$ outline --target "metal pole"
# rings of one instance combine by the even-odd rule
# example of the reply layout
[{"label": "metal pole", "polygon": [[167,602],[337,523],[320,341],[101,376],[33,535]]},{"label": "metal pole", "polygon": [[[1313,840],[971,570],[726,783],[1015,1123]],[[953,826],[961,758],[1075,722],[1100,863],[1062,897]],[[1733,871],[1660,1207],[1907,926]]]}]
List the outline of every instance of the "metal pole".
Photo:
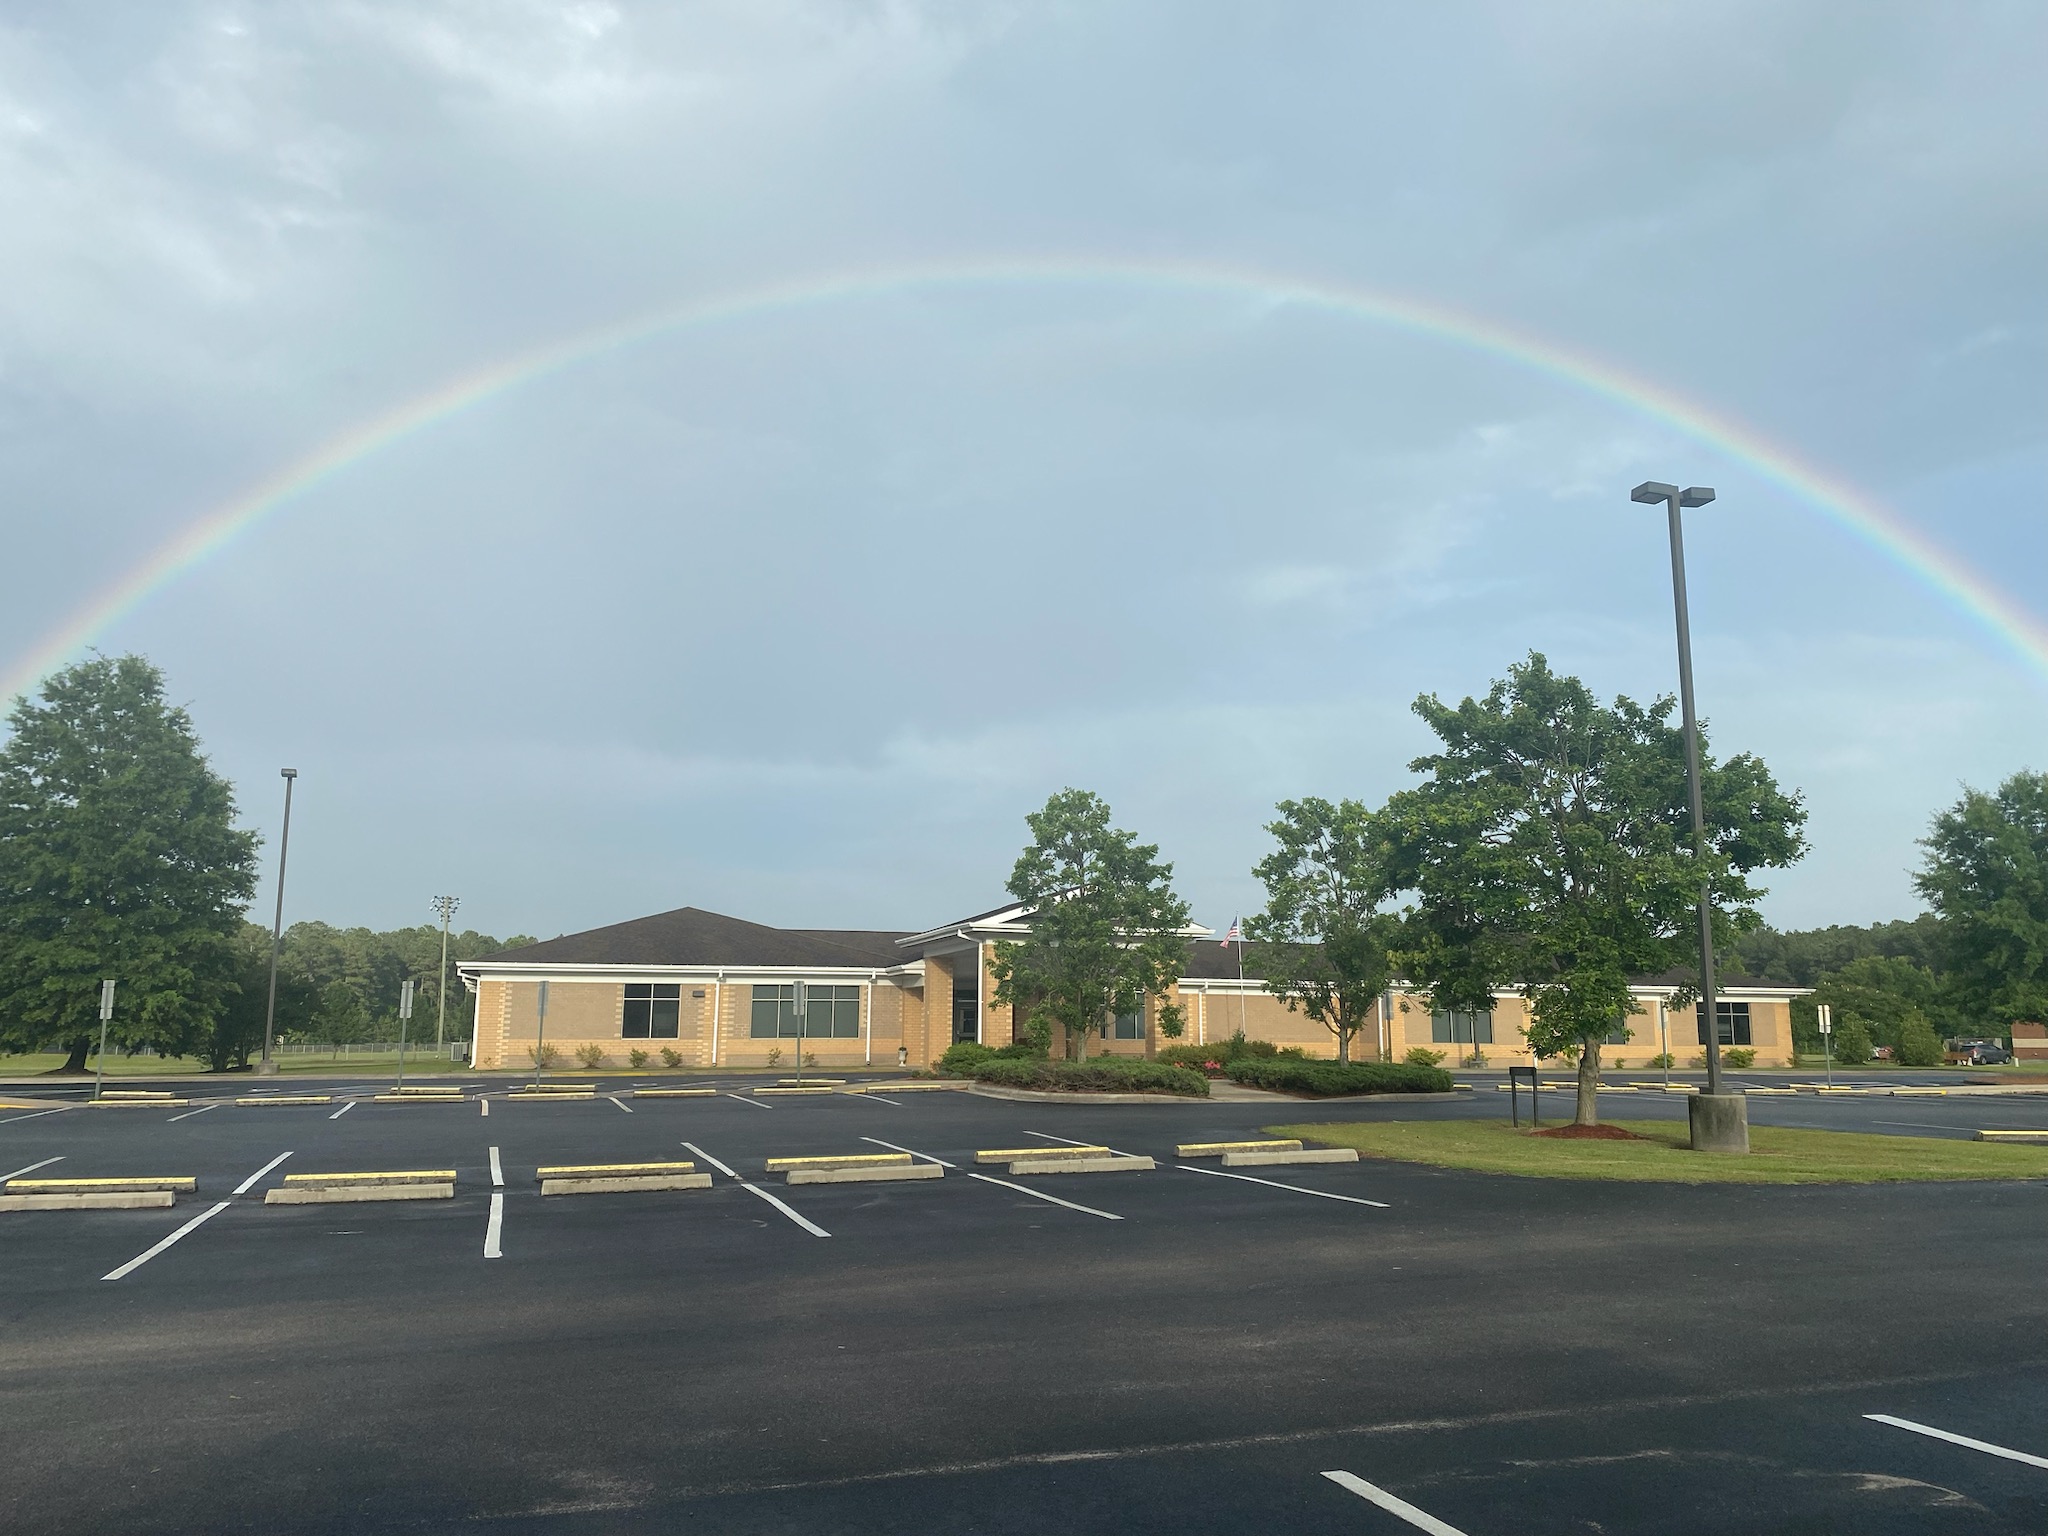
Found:
[{"label": "metal pole", "polygon": [[[1696,856],[1705,859],[1706,842],[1681,521],[1681,494],[1674,490],[1666,500],[1673,583],[1682,717],[1690,806]],[[1704,1025],[1707,1072],[1706,1092],[1711,1095],[1721,1093],[1721,1080],[1709,883],[1703,878],[1698,905],[1700,965],[1700,1004]]]},{"label": "metal pole", "polygon": [[1661,1057],[1663,1064],[1662,1074],[1664,1086],[1668,1091],[1671,1060],[1668,1032],[1668,1003],[1660,998],[1658,1005],[1660,1026]]},{"label": "metal pole", "polygon": [[408,1028],[413,1006],[415,983],[413,978],[407,977],[402,984],[398,1013],[401,1025],[396,1082],[398,1088],[402,1089]]},{"label": "metal pole", "polygon": [[113,1001],[116,982],[112,979],[104,979],[102,985],[99,1016],[101,1025],[99,1049],[95,1062],[95,1100],[100,1099],[102,1091],[104,1060],[107,1048],[108,1025],[113,1011]]},{"label": "metal pole", "polygon": [[270,964],[264,1040],[258,1075],[272,1075],[278,1070],[273,1055],[278,960],[281,941],[281,928],[292,794],[297,773],[295,768],[284,768],[279,771],[285,782],[284,809],[280,840],[280,851]]},{"label": "metal pole", "polygon": [[534,1087],[538,1087],[542,1072],[545,1020],[546,1016],[549,984],[545,979],[538,983],[537,1000],[537,1036],[534,1051],[535,1072]]},{"label": "metal pole", "polygon": [[445,1017],[446,983],[450,923],[453,912],[459,904],[459,898],[450,896],[435,897],[434,905],[442,920],[440,968],[437,997],[437,1025],[436,1040],[437,1052],[445,1050]]}]

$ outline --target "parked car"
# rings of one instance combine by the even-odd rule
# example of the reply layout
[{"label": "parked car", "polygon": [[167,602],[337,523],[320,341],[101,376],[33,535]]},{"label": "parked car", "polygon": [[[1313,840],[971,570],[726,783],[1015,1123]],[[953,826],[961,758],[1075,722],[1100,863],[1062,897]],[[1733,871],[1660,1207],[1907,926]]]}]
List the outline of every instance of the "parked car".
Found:
[{"label": "parked car", "polygon": [[1945,1054],[1948,1063],[1975,1066],[2005,1064],[2013,1059],[2011,1051],[2000,1041],[1983,1039],[1962,1039],[1949,1042]]}]

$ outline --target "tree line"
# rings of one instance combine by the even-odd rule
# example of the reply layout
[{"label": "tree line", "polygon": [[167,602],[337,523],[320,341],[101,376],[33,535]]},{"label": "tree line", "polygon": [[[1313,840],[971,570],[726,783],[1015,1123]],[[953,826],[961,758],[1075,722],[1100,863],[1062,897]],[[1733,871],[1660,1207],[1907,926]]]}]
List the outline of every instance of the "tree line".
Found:
[{"label": "tree line", "polygon": [[[1695,840],[1688,803],[1684,746],[1672,699],[1603,701],[1534,652],[1484,694],[1450,706],[1430,694],[1413,705],[1439,745],[1409,765],[1420,781],[1379,803],[1310,797],[1282,802],[1268,828],[1275,845],[1256,867],[1267,901],[1244,925],[1246,972],[1332,1033],[1340,1062],[1397,976],[1443,1012],[1485,1012],[1505,992],[1528,1003],[1527,1043],[1539,1055],[1577,1063],[1579,1122],[1595,1124],[1601,1048],[1634,1034],[1636,979],[1676,972],[1697,979],[1697,901],[1708,892],[1716,965],[1818,989],[1794,1008],[1795,1045],[1818,1050],[1814,1004],[1830,1002],[1850,1057],[1885,1043],[1904,1059],[1942,1056],[1935,1030],[2007,1032],[2015,1020],[2048,1018],[2048,777],[2022,772],[1989,794],[1973,790],[1934,819],[1914,882],[1934,910],[1912,922],[1786,935],[1762,925],[1757,877],[1804,856],[1806,808],[1751,753],[1716,760],[1701,730],[1704,837]],[[1162,1035],[1178,1035],[1180,1020],[1165,998],[1184,951],[1188,907],[1172,890],[1172,865],[1112,822],[1099,796],[1069,788],[1028,819],[1034,838],[1012,872],[1009,891],[1036,910],[1029,939],[998,947],[998,1001],[1015,1005],[1034,1039],[1085,1057],[1092,1024],[1152,1002]],[[1695,1004],[1697,984],[1677,984],[1670,1002]]]},{"label": "tree line", "polygon": [[[0,1053],[63,1050],[69,1070],[82,1070],[99,1037],[98,1002],[102,978],[118,980],[108,1046],[122,1052],[202,1056],[218,1071],[243,1067],[262,1041],[269,986],[270,933],[244,918],[256,884],[257,834],[237,825],[233,789],[207,762],[187,711],[169,702],[162,673],[140,656],[94,656],[45,679],[36,699],[16,699],[0,756]],[[423,986],[415,1021],[431,1018],[439,969],[439,930],[430,926],[381,933],[300,922],[284,935],[278,975],[277,1023],[281,1033],[325,1042],[393,1036],[399,985],[410,975]],[[450,962],[522,942],[465,931],[450,938]],[[458,984],[450,983],[449,1022],[457,1039],[468,1032],[472,1006]]]}]

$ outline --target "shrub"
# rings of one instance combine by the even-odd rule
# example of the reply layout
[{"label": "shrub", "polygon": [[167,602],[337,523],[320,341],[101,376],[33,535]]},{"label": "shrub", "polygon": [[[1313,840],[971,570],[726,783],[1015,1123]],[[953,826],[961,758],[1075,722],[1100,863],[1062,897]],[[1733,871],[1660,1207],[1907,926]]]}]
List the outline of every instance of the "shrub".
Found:
[{"label": "shrub", "polygon": [[808,1068],[815,1068],[819,1065],[817,1054],[811,1051],[804,1051],[802,1055],[802,1064]]},{"label": "shrub", "polygon": [[1234,1081],[1254,1087],[1319,1097],[1392,1093],[1449,1092],[1454,1087],[1450,1074],[1437,1067],[1415,1064],[1365,1063],[1341,1065],[1332,1062],[1280,1060],[1264,1061],[1243,1060],[1230,1064],[1229,1075]]},{"label": "shrub", "polygon": [[1926,1067],[1942,1065],[1945,1060],[1943,1047],[1925,1016],[1916,1011],[1908,1016],[1902,1028],[1899,1041],[1894,1051],[1894,1058],[1899,1065],[1910,1067]]},{"label": "shrub", "polygon": [[771,1069],[779,1066],[784,1052],[780,1046],[774,1046],[767,1051],[766,1063]]},{"label": "shrub", "polygon": [[1107,1056],[1079,1063],[1038,1059],[1007,1058],[992,1054],[973,1068],[971,1074],[977,1080],[1008,1087],[1055,1092],[1152,1093],[1200,1097],[1208,1096],[1208,1081],[1200,1072],[1184,1066],[1141,1058]]},{"label": "shrub", "polygon": [[575,1055],[585,1069],[594,1071],[606,1064],[606,1053],[602,1047],[594,1043],[586,1043],[576,1049]]},{"label": "shrub", "polygon": [[1649,1069],[1669,1069],[1676,1064],[1674,1058],[1670,1052],[1664,1052],[1650,1058],[1646,1065]]},{"label": "shrub", "polygon": [[683,1062],[681,1054],[671,1047],[662,1047],[659,1054],[664,1065],[670,1068],[676,1068],[681,1066]]},{"label": "shrub", "polygon": [[994,1057],[994,1050],[977,1042],[965,1041],[953,1044],[942,1055],[937,1064],[942,1072],[960,1076],[972,1076],[974,1068]]},{"label": "shrub", "polygon": [[561,1054],[558,1048],[550,1043],[528,1049],[528,1054],[535,1066],[543,1070],[553,1070],[561,1061]]},{"label": "shrub", "polygon": [[1868,1029],[1859,1017],[1845,1014],[1837,1021],[1833,1038],[1833,1056],[1836,1061],[1846,1066],[1858,1066],[1866,1064],[1872,1059],[1873,1049]]},{"label": "shrub", "polygon": [[1405,1064],[1422,1067],[1435,1067],[1440,1064],[1447,1053],[1419,1046],[1410,1049],[1403,1058]]},{"label": "shrub", "polygon": [[1739,1070],[1750,1069],[1754,1065],[1756,1053],[1753,1048],[1743,1047],[1732,1047],[1722,1051],[1722,1060],[1726,1066]]},{"label": "shrub", "polygon": [[634,1070],[645,1069],[649,1064],[650,1060],[649,1053],[642,1049],[633,1049],[628,1052],[628,1063]]}]

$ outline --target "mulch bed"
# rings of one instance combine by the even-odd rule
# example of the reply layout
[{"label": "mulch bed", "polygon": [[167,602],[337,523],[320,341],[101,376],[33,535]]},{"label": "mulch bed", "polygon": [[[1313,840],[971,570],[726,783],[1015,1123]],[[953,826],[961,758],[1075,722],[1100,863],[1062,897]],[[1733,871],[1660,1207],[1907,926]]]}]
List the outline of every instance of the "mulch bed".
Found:
[{"label": "mulch bed", "polygon": [[1605,1124],[1588,1126],[1572,1125],[1535,1131],[1533,1135],[1540,1137],[1566,1139],[1637,1140],[1651,1140],[1618,1126]]}]

